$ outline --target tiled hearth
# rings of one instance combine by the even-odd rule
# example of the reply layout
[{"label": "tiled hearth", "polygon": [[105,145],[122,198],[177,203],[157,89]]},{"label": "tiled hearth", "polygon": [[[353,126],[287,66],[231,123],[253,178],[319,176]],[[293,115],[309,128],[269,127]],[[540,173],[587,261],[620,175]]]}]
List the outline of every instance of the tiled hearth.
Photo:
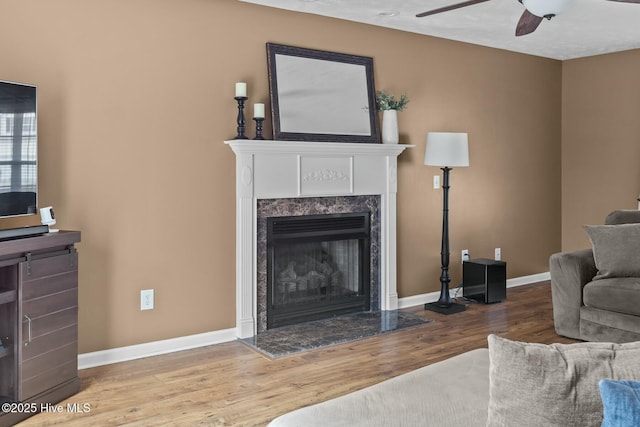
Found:
[{"label": "tiled hearth", "polygon": [[351,314],[272,329],[242,341],[270,357],[275,358],[303,351],[311,350],[366,338],[382,334],[432,323],[431,319],[402,310],[366,312]]},{"label": "tiled hearth", "polygon": [[346,210],[345,212],[370,211],[372,216],[372,252],[377,264],[370,278],[377,279],[374,307],[384,311],[396,310],[398,306],[396,282],[396,220],[397,156],[410,145],[281,141],[226,140],[236,155],[236,329],[238,338],[249,338],[264,330],[264,292],[261,284],[267,275],[261,245],[265,245],[262,235],[266,216],[283,216]]}]

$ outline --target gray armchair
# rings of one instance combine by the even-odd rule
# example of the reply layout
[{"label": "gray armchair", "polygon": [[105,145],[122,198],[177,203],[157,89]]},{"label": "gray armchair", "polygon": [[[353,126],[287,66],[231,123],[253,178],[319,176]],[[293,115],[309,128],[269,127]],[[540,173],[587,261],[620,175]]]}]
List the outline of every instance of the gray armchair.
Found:
[{"label": "gray armchair", "polygon": [[[550,261],[551,286],[555,329],[558,334],[571,338],[588,341],[627,342],[640,340],[640,275],[626,272],[618,277],[614,274],[603,275],[596,265],[593,249],[559,253],[551,256]],[[635,224],[640,222],[640,211],[632,210],[619,210],[607,215],[605,225]],[[640,252],[629,256],[637,263],[633,269],[640,270]],[[634,235],[622,235],[622,241],[633,239],[632,245],[636,245]],[[598,257],[599,264],[603,263],[603,257]]]}]

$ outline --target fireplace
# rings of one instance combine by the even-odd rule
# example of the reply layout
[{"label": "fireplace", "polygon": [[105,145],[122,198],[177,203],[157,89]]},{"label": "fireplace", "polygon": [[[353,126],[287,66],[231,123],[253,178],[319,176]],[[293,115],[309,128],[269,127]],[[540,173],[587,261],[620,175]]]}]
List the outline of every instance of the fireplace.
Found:
[{"label": "fireplace", "polygon": [[267,328],[271,328],[348,313],[368,311],[370,307],[370,217],[368,212],[360,213],[274,217],[267,219]]},{"label": "fireplace", "polygon": [[[256,332],[260,333],[268,330],[268,308],[269,304],[268,287],[269,280],[268,263],[270,257],[267,244],[269,231],[268,223],[275,218],[286,221],[289,217],[295,221],[303,221],[301,225],[307,225],[306,219],[349,217],[353,215],[364,215],[369,224],[362,227],[362,233],[355,238],[368,234],[368,247],[363,249],[363,256],[367,255],[369,270],[364,272],[361,277],[367,277],[369,285],[369,310],[381,310],[380,297],[382,268],[381,263],[381,213],[380,209],[381,197],[376,195],[363,195],[361,196],[338,196],[295,198],[257,199],[256,214]],[[342,231],[334,229],[334,234],[329,241],[336,237]],[[329,221],[322,226],[330,225]],[[340,227],[347,228],[344,223]],[[350,243],[352,250],[354,244]]]},{"label": "fireplace", "polygon": [[[395,144],[336,143],[303,141],[265,141],[233,140],[224,142],[232,148],[236,156],[236,328],[238,338],[248,338],[266,329],[267,284],[266,263],[266,218],[271,217],[363,212],[369,208],[337,210],[335,197],[350,201],[362,199],[375,200],[377,214],[371,212],[371,240],[370,253],[375,253],[376,266],[370,265],[370,282],[377,281],[370,288],[369,303],[370,309],[393,310],[399,308],[396,281],[396,224],[397,156],[412,145]],[[299,212],[300,203],[291,204],[291,200],[313,201],[311,212]],[[278,201],[275,205],[280,212],[265,215],[265,203],[270,204],[272,200]]]}]

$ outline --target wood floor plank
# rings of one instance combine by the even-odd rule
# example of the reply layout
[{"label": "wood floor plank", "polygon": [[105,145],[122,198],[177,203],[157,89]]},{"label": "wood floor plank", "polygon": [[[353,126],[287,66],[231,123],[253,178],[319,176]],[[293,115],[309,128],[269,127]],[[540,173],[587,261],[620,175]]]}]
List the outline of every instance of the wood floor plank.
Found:
[{"label": "wood floor plank", "polygon": [[434,319],[432,323],[371,338],[272,360],[238,341],[138,360],[88,369],[80,371],[82,387],[79,393],[61,404],[86,403],[91,405],[90,413],[41,413],[21,423],[19,427],[63,425],[67,426],[108,425],[153,426],[157,425],[198,426],[263,426],[277,416],[292,410],[339,396],[470,350],[487,346],[487,335],[492,333],[516,340],[545,343],[574,341],[556,335],[553,327],[550,286],[549,281],[538,284],[509,289],[507,300],[497,304],[470,304],[465,312],[447,316],[423,310],[421,306],[410,309],[413,313]]}]

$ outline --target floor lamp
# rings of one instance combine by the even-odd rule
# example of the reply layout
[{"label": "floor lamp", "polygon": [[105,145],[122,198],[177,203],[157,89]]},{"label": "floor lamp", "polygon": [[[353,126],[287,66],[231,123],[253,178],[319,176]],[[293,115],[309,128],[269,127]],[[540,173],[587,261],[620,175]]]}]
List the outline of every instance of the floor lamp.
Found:
[{"label": "floor lamp", "polygon": [[452,167],[469,167],[468,142],[468,133],[429,132],[427,137],[424,164],[430,166],[440,166],[443,172],[443,212],[441,258],[441,274],[440,279],[441,287],[440,296],[437,302],[425,304],[425,309],[444,314],[451,314],[460,312],[465,310],[465,305],[452,302],[449,291],[449,284],[451,280],[448,272],[450,252],[449,245],[448,203],[449,183],[449,175]]}]

